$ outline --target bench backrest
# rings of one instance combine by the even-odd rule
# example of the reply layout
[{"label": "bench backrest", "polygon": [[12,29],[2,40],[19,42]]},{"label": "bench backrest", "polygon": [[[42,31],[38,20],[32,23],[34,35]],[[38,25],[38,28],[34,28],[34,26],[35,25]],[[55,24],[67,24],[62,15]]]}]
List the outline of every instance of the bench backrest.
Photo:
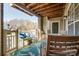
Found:
[{"label": "bench backrest", "polygon": [[47,53],[49,49],[50,50],[59,50],[57,51],[67,50],[78,49],[79,47],[79,36],[58,36],[48,35],[48,40]]}]

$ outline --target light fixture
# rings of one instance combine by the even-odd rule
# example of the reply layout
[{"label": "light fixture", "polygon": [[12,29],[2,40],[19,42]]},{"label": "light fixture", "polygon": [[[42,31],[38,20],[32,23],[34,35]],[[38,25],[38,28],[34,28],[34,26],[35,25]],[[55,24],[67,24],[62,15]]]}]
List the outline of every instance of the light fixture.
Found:
[{"label": "light fixture", "polygon": [[64,19],[68,18],[66,17],[68,16],[64,16]]}]

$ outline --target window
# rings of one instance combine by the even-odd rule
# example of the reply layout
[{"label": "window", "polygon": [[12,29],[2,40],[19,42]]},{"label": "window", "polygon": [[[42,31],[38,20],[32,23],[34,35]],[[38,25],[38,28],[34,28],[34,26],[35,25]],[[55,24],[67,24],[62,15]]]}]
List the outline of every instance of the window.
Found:
[{"label": "window", "polygon": [[78,36],[79,34],[79,21],[75,22],[75,35]]},{"label": "window", "polygon": [[76,4],[72,3],[68,12],[68,19],[67,17],[68,21],[68,35],[79,35],[79,4],[74,3]]},{"label": "window", "polygon": [[53,22],[52,25],[52,34],[58,34],[59,32],[59,22]]},{"label": "window", "polygon": [[73,26],[75,25],[72,24],[68,26],[68,35],[74,35],[74,27]]}]

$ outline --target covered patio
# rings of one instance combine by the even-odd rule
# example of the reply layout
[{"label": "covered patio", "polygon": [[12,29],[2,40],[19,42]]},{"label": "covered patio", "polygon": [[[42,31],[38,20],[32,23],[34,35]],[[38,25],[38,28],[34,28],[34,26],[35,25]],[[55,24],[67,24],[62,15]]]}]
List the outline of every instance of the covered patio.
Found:
[{"label": "covered patio", "polygon": [[38,21],[38,29],[39,27],[38,36],[38,40],[42,42],[44,41],[42,40],[44,40],[48,43],[44,45],[43,42],[40,50],[40,56],[72,56],[79,55],[79,16],[78,18],[79,14],[79,4],[75,3],[14,3],[10,5],[12,6],[12,7],[17,9],[31,16],[35,15],[36,16],[39,18]]}]

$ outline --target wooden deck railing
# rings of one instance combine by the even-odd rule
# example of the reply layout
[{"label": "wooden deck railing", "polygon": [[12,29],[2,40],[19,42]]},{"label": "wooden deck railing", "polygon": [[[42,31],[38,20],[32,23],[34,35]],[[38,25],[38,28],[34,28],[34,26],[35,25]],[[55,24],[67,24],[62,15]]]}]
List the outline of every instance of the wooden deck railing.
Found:
[{"label": "wooden deck railing", "polygon": [[79,45],[79,36],[58,36],[48,35],[48,41],[47,52],[47,56],[50,55],[63,55],[61,56],[68,55],[78,55],[79,51],[78,53]]},{"label": "wooden deck railing", "polygon": [[10,52],[18,49],[18,30],[11,30],[13,31],[8,30],[4,30],[4,43],[5,41],[4,46],[5,44],[4,49],[5,47],[4,53],[5,55]]}]

